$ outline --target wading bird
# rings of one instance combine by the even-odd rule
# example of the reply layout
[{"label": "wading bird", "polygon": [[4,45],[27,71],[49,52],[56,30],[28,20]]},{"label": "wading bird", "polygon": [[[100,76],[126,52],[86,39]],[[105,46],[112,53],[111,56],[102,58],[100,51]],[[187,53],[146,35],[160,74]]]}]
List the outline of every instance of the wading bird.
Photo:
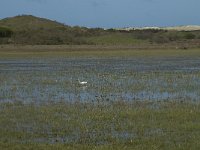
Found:
[{"label": "wading bird", "polygon": [[85,81],[81,81],[78,79],[79,84],[82,85],[86,85],[88,83]]}]

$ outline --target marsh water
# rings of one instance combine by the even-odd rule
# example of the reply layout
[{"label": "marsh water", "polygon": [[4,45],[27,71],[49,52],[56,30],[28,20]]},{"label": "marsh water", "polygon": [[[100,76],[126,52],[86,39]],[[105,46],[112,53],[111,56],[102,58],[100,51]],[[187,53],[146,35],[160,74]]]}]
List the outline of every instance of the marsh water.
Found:
[{"label": "marsh water", "polygon": [[[26,58],[0,59],[0,102],[15,101],[22,101],[26,103],[33,102],[37,103],[53,101],[66,101],[73,102],[77,101],[84,102],[97,102],[101,101],[110,102],[117,100],[133,101],[136,100],[189,100],[196,101],[200,100],[200,57],[173,57],[169,58],[165,57],[161,58],[71,58],[59,57],[57,58]],[[89,82],[85,85],[80,85],[78,80]]]}]

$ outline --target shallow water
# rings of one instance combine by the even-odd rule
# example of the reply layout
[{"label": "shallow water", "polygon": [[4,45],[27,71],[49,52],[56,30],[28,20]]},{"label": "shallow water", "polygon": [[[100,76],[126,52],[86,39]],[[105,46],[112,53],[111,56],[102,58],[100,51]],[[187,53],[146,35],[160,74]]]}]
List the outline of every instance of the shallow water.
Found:
[{"label": "shallow water", "polygon": [[[108,58],[104,59],[100,58],[54,58],[42,59],[38,58],[28,59],[0,59],[0,79],[1,83],[0,88],[0,102],[13,101],[22,101],[26,103],[33,102],[42,103],[40,102],[57,101],[68,101],[73,102],[77,101],[86,102],[108,102],[118,100],[124,100],[128,101],[139,100],[189,100],[196,101],[200,100],[200,58],[176,57],[171,58],[120,58]],[[78,83],[78,79],[89,82],[86,86],[83,86]]]}]

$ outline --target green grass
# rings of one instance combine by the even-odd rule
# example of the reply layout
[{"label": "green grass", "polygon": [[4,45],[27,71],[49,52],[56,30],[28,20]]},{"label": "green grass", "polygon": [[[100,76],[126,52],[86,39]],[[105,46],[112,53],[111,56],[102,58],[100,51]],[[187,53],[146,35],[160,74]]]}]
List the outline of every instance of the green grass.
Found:
[{"label": "green grass", "polygon": [[93,57],[97,58],[108,57],[106,58],[113,57],[145,57],[195,57],[199,57],[200,55],[200,49],[190,49],[186,50],[180,49],[136,49],[127,48],[107,47],[97,47],[83,46],[83,49],[80,45],[80,47],[61,47],[56,47],[51,48],[51,46],[42,46],[44,47],[43,49],[41,45],[41,48],[32,46],[26,46],[13,47],[11,45],[10,49],[9,46],[5,48],[2,45],[2,48],[0,48],[0,58],[13,58],[40,57],[84,57],[88,58]]},{"label": "green grass", "polygon": [[30,104],[26,105],[18,102],[12,104],[6,103],[0,105],[0,148],[3,149],[83,149],[187,149],[200,149],[200,105],[187,102],[147,102],[143,101],[130,103],[119,101],[106,105],[102,103],[97,104],[87,103],[84,104],[77,102],[73,104],[61,102],[59,103],[51,103],[38,105]]}]

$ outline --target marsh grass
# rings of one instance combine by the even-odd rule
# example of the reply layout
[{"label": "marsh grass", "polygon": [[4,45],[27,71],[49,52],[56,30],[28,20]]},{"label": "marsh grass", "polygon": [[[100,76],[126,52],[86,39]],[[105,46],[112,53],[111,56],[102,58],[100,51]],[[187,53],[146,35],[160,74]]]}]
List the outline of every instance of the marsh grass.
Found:
[{"label": "marsh grass", "polygon": [[79,103],[81,102],[71,103],[62,102],[54,103],[47,103],[38,105],[32,104],[24,104],[20,102],[10,103],[3,103],[0,107],[0,145],[1,149],[28,149],[32,148],[43,149],[67,149],[65,148],[74,149],[140,149],[196,149],[200,148],[200,109],[200,105],[184,101],[175,101],[161,102],[139,101],[131,102],[118,101],[106,104],[104,103]]},{"label": "marsh grass", "polygon": [[[23,51],[4,50],[0,51],[0,57],[1,61],[0,66],[0,80],[1,84],[0,89],[0,149],[53,149],[118,149],[171,149],[186,149],[200,149],[200,125],[199,84],[199,59],[200,53],[199,49],[183,50],[171,50],[102,50],[98,51],[84,50],[70,51],[60,50],[56,52],[52,50],[46,51]],[[87,79],[89,84],[87,88],[80,86],[77,81],[78,78]],[[87,97],[81,101],[81,92],[91,92],[93,97]],[[132,100],[126,100],[122,95],[127,92],[132,96]],[[162,94],[169,92],[167,100]],[[68,95],[64,95],[70,92],[76,96]],[[138,101],[137,96],[142,99]],[[161,93],[161,96],[154,98]],[[144,92],[141,97],[140,92]],[[174,94],[177,99],[173,99]],[[195,67],[193,71],[191,67]]]},{"label": "marsh grass", "polygon": [[31,46],[18,46],[14,47],[10,46],[6,46],[2,48],[0,48],[0,58],[2,59],[17,58],[42,58],[63,57],[68,58],[72,57],[81,58],[79,57],[86,58],[118,58],[134,58],[136,57],[143,58],[170,57],[199,57],[200,55],[200,49],[196,48],[184,50],[185,49],[165,48],[140,49],[128,47],[119,47],[121,46],[115,47],[102,47],[104,46],[98,47],[88,47],[83,45],[83,46],[78,47],[74,46],[69,47],[61,46],[63,47],[56,46],[58,47],[48,46],[37,46],[39,47]]},{"label": "marsh grass", "polygon": [[[199,59],[200,51],[197,49],[193,49],[189,50],[115,50],[111,51],[107,50],[99,51],[95,50],[81,51],[60,51],[56,52],[50,51],[11,51],[0,51],[0,79],[1,83],[0,88],[0,101],[13,101],[20,100],[27,103],[32,102],[40,103],[46,101],[58,101],[62,100],[69,101],[114,101],[117,99],[121,99],[129,101],[136,100],[189,100],[198,101],[200,96],[199,90],[200,84],[200,76],[199,67],[200,63]],[[87,87],[83,87],[78,84],[78,79],[88,81]]]}]

